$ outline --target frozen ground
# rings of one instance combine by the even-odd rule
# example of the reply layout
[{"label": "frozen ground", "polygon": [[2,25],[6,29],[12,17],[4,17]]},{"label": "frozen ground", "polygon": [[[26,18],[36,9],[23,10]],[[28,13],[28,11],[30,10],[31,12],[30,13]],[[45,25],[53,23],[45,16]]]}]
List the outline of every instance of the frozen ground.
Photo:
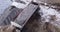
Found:
[{"label": "frozen ground", "polygon": [[0,16],[6,8],[12,3],[10,0],[0,0]]}]

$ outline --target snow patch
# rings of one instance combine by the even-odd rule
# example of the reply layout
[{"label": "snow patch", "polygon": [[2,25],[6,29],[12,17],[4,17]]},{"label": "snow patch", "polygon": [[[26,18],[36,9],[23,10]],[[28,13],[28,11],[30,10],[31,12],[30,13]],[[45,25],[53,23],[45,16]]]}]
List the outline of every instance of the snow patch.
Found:
[{"label": "snow patch", "polygon": [[46,22],[50,22],[51,16],[55,15],[56,16],[56,20],[54,20],[59,22],[60,20],[60,14],[57,10],[50,8],[46,6],[40,5],[41,10],[39,12],[43,13],[41,14],[40,14],[43,19],[44,17],[45,21]]}]

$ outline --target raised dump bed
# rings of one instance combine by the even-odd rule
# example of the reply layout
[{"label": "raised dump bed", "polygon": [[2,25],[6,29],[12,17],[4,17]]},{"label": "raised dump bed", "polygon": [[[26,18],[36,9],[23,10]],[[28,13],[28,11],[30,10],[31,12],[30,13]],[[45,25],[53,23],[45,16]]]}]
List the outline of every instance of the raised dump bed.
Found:
[{"label": "raised dump bed", "polygon": [[12,25],[19,27],[21,30],[27,22],[34,13],[38,8],[38,5],[30,4],[19,14],[19,15],[15,20],[14,22],[20,25],[21,26],[15,25],[13,22]]}]

